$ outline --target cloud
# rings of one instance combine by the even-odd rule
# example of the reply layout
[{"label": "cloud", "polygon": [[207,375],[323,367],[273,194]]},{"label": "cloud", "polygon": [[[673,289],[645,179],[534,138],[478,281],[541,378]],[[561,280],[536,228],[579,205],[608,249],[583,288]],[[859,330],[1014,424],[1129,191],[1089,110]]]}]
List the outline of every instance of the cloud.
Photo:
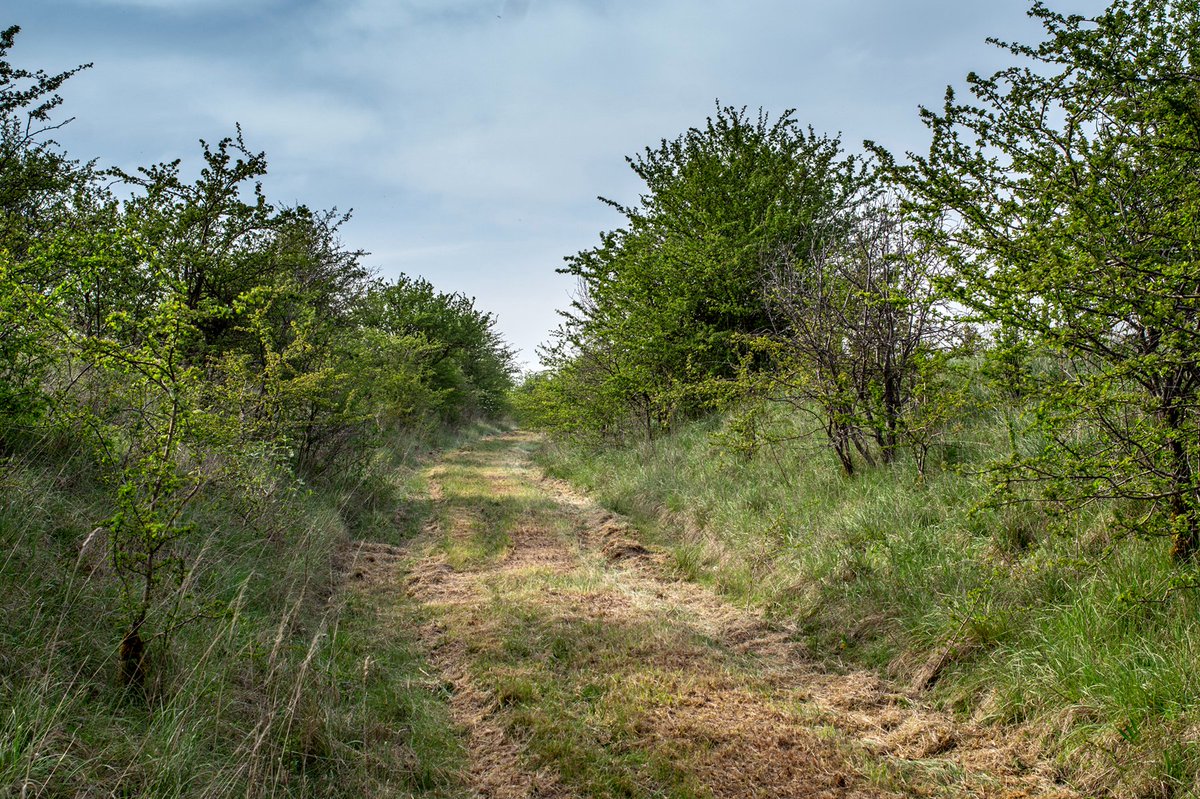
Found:
[{"label": "cloud", "polygon": [[505,0],[503,10],[501,14],[502,18],[514,21],[519,21],[525,18],[529,10],[530,4],[530,0]]},{"label": "cloud", "polygon": [[100,5],[169,13],[183,15],[237,9],[244,12],[263,9],[278,5],[283,0],[70,0],[78,5]]},{"label": "cloud", "polygon": [[[38,56],[21,64],[53,68],[94,60],[96,66],[64,86],[65,110],[79,119],[61,134],[71,153],[127,166],[184,156],[194,163],[197,137],[219,138],[241,121],[250,147],[268,151],[270,197],[358,209],[345,234],[348,245],[375,251],[370,262],[388,271],[421,274],[443,288],[472,294],[500,316],[501,327],[527,354],[555,323],[569,286],[554,271],[562,256],[594,244],[597,232],[621,222],[595,195],[634,203],[640,186],[622,159],[705,120],[715,100],[778,112],[795,107],[798,120],[823,132],[842,132],[848,149],[868,136],[897,151],[922,148],[927,135],[916,116],[917,103],[937,103],[947,82],[959,83],[969,69],[987,72],[1005,59],[982,42],[987,35],[1036,41],[1037,28],[1025,18],[1026,0],[963,3],[959,0],[847,0],[843,2],[646,0],[173,0],[41,0],[31,3],[18,51]],[[1106,0],[1069,0],[1079,11],[1099,11]]]}]

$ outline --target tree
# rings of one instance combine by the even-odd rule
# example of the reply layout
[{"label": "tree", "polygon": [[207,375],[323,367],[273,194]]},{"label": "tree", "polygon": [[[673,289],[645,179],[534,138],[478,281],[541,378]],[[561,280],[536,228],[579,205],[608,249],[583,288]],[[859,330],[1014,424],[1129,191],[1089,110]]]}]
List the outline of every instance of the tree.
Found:
[{"label": "tree", "polygon": [[189,184],[180,176],[180,160],[139,169],[134,175],[117,169],[111,173],[142,191],[125,205],[126,224],[134,229],[158,263],[169,269],[162,274],[171,281],[170,291],[181,294],[189,310],[200,312],[195,321],[204,334],[204,343],[213,345],[234,325],[230,313],[234,300],[242,293],[271,280],[262,273],[260,255],[270,247],[276,227],[276,209],[268,203],[257,180],[266,174],[266,156],[248,150],[239,127],[235,136],[223,138],[214,148],[201,139],[204,163],[199,177]]},{"label": "tree", "polygon": [[474,299],[458,293],[439,292],[427,280],[400,275],[394,282],[374,285],[364,298],[356,318],[361,327],[408,341],[410,347],[424,351],[420,360],[424,380],[436,398],[435,407],[446,422],[455,422],[478,416],[495,417],[505,411],[507,395],[513,385],[514,355],[495,329],[496,317],[476,308]]},{"label": "tree", "polygon": [[12,65],[7,57],[21,28],[12,26],[0,32],[0,247],[18,262],[24,259],[30,242],[57,225],[58,219],[76,191],[86,185],[90,171],[67,158],[48,135],[71,121],[51,122],[51,113],[63,102],[57,91],[66,80],[92,64],[86,64],[52,75],[40,70],[32,72]]},{"label": "tree", "polygon": [[57,325],[57,301],[66,275],[61,262],[53,256],[78,196],[90,187],[90,171],[69,160],[49,137],[49,133],[70,121],[52,123],[50,113],[62,103],[57,91],[66,80],[90,64],[52,75],[16,67],[7,59],[20,29],[16,25],[0,31],[0,420],[24,422],[43,404],[42,380],[54,355],[50,339]]},{"label": "tree", "polygon": [[863,176],[855,158],[843,156],[839,141],[801,128],[789,110],[774,121],[761,111],[755,118],[742,109],[721,106],[707,122],[626,161],[646,186],[636,206],[603,200],[625,216],[625,227],[602,234],[599,246],[568,258],[561,272],[578,277],[581,289],[560,333],[571,357],[594,360],[594,366],[573,371],[600,380],[593,393],[606,397],[601,406],[623,408],[650,436],[676,418],[711,409],[717,384],[735,376],[743,364],[746,337],[762,333],[770,323],[759,283],[762,256],[786,242],[801,246],[856,192]]},{"label": "tree", "polygon": [[77,410],[113,490],[116,511],[107,521],[111,564],[121,584],[126,607],[126,625],[118,653],[120,677],[127,686],[142,689],[147,675],[146,659],[151,641],[170,637],[177,604],[171,601],[171,590],[183,582],[187,567],[180,550],[183,542],[195,531],[185,512],[206,482],[202,462],[213,455],[213,442],[199,433],[201,370],[185,361],[191,340],[200,335],[189,319],[194,313],[177,297],[168,297],[143,320],[119,313],[109,322],[115,329],[131,323],[141,329],[116,338],[90,337],[82,342],[82,352],[99,373],[95,388],[102,386],[105,405],[98,413]]},{"label": "tree", "polygon": [[1200,4],[1195,0],[1118,0],[1098,17],[1064,16],[1036,2],[1029,13],[1043,25],[1047,38],[1038,45],[995,43],[1025,61],[988,77],[967,76],[974,101],[963,103],[948,89],[942,109],[920,112],[933,137],[929,153],[901,165],[875,146],[891,174],[914,193],[918,207],[930,216],[951,212],[954,224],[940,228],[936,242],[955,269],[954,296],[984,322],[1030,335],[1060,359],[1058,377],[1042,381],[1033,423],[1048,443],[1035,454],[1015,454],[1004,473],[1010,486],[1041,484],[1045,497],[1066,508],[1100,500],[1115,500],[1125,526],[1145,534],[1170,534],[1176,559],[1193,558],[1200,545],[1200,314]]},{"label": "tree", "polygon": [[846,475],[855,473],[855,453],[868,464],[892,463],[902,445],[913,445],[919,472],[924,469],[935,402],[928,389],[936,364],[944,360],[955,330],[936,284],[945,264],[919,239],[919,230],[901,210],[898,201],[869,188],[861,202],[850,206],[818,236],[811,236],[808,252],[786,247],[767,259],[764,288],[777,342],[772,372],[767,379],[774,395],[788,400],[802,412],[815,412]]}]

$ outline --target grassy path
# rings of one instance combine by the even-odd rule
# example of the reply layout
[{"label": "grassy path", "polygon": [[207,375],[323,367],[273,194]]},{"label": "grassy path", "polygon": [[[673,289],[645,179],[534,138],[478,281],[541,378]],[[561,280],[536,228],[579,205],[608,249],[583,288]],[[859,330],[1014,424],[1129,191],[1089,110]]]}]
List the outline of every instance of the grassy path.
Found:
[{"label": "grassy path", "polygon": [[787,632],[670,573],[664,556],[638,543],[636,530],[562,483],[546,478],[531,465],[528,454],[537,441],[524,433],[494,436],[448,456],[427,472],[435,516],[426,531],[406,549],[387,553],[362,573],[375,594],[405,592],[422,607],[421,639],[430,662],[451,689],[451,715],[466,737],[470,791],[485,797],[872,797],[883,796],[1066,797],[1075,795],[1054,781],[1054,768],[1035,759],[1035,745],[1016,732],[976,727],[923,707],[869,673],[831,673],[816,666]]}]

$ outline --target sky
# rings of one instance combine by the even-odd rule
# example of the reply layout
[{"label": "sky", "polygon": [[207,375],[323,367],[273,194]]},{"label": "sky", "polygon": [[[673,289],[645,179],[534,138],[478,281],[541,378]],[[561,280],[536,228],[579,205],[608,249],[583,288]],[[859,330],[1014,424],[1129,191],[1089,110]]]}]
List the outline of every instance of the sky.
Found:
[{"label": "sky", "polygon": [[[342,233],[345,246],[370,252],[365,262],[385,278],[404,273],[425,277],[440,289],[474,297],[529,369],[574,290],[573,279],[555,274],[564,257],[591,246],[623,220],[597,196],[633,204],[640,187],[624,158],[702,124],[718,104],[762,108],[774,117],[788,109],[819,133],[839,134],[848,153],[870,138],[898,154],[928,148],[917,107],[939,105],[948,83],[961,87],[968,72],[991,73],[1012,60],[984,39],[1039,41],[1023,0],[70,0],[8,0],[0,10],[0,25],[22,27],[9,59],[18,66],[54,73],[88,61],[95,65],[63,85],[61,118],[74,117],[55,137],[73,157],[127,169],[177,159],[198,170],[200,138],[215,143],[241,125],[248,147],[268,154],[267,197],[278,204],[354,210]],[[1094,15],[1106,5],[1098,0],[1050,0],[1053,9]]]}]

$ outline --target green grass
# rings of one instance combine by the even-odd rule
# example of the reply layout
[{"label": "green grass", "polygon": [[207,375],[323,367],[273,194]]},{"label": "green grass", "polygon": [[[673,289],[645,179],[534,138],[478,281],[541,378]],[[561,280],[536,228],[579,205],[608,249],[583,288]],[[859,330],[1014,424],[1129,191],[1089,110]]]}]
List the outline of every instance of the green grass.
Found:
[{"label": "green grass", "polygon": [[361,795],[414,795],[445,797],[466,795],[461,779],[466,760],[465,749],[448,713],[449,687],[436,677],[410,636],[422,620],[418,611],[404,597],[398,597],[399,613],[395,607],[382,620],[378,609],[359,599],[349,604],[329,644],[330,666],[343,699],[336,720],[338,739],[357,754]]},{"label": "green grass", "polygon": [[[500,439],[483,439],[467,450],[450,453],[437,470],[437,478],[445,495],[438,512],[440,528],[452,532],[441,542],[448,564],[457,571],[494,562],[512,547],[512,532],[522,523],[544,512],[552,503],[528,486],[516,484],[495,469],[486,469],[490,457],[512,446]],[[488,480],[499,480],[499,484],[493,485]]]},{"label": "green grass", "polygon": [[[1062,521],[1049,519],[1034,505],[978,510],[988,486],[975,474],[989,458],[1007,451],[1003,424],[975,419],[935,472],[919,482],[908,464],[869,470],[847,480],[818,439],[802,436],[783,443],[764,443],[752,458],[741,457],[722,443],[727,431],[718,419],[682,427],[657,441],[601,449],[570,442],[548,443],[537,457],[550,472],[586,487],[609,508],[631,516],[654,542],[668,548],[679,576],[715,586],[734,600],[800,626],[818,656],[876,667],[905,683],[932,659],[944,660],[930,696],[952,709],[991,721],[1040,723],[1069,772],[1085,786],[1125,797],[1151,792],[1196,790],[1200,759],[1200,598],[1193,590],[1169,591],[1172,580],[1189,575],[1170,561],[1165,540],[1115,539],[1106,507]],[[794,436],[787,416],[774,417],[778,432]]]},{"label": "green grass", "polygon": [[[577,540],[579,521],[529,478],[503,467],[515,445],[509,440],[483,440],[464,452],[451,453],[432,473],[441,490],[438,511],[441,539],[430,543],[430,550],[445,552],[447,564],[457,571],[478,572],[479,602],[430,606],[455,651],[461,651],[472,682],[484,690],[498,708],[493,718],[523,750],[523,764],[535,773],[551,775],[576,795],[588,797],[705,797],[712,795],[688,769],[688,758],[647,737],[637,724],[648,709],[674,695],[665,686],[680,676],[654,667],[652,661],[671,651],[686,661],[718,660],[723,671],[737,670],[739,663],[727,662],[708,639],[660,614],[646,619],[598,618],[588,608],[595,595],[618,588],[621,580],[599,553],[585,553]],[[556,544],[569,553],[567,562],[509,570],[498,568],[518,526]]]},{"label": "green grass", "polygon": [[419,532],[431,508],[420,496],[420,457],[453,439],[398,440],[361,479],[305,488],[269,470],[259,472],[257,491],[233,491],[216,484],[197,500],[190,514],[197,531],[180,552],[190,567],[183,587],[165,593],[156,615],[145,693],[124,690],[116,676],[116,654],[126,619],[119,588],[101,546],[80,547],[112,511],[110,495],[89,466],[61,441],[0,461],[0,795],[204,797],[309,796],[462,796],[463,747],[448,715],[446,687],[431,678],[412,641],[417,611],[398,604],[381,624],[378,608],[339,591],[338,559],[351,539],[398,543]]},{"label": "green grass", "polygon": [[535,765],[549,768],[583,797],[701,797],[709,794],[686,769],[687,760],[646,740],[637,728],[638,716],[655,703],[654,686],[671,679],[671,674],[657,674],[642,661],[649,640],[696,653],[697,658],[707,654],[703,640],[663,640],[665,626],[661,620],[628,626],[595,619],[548,618],[534,596],[528,606],[512,596],[497,600],[486,609],[496,625],[487,647],[474,653],[474,678],[490,689],[502,708],[506,726],[526,739],[527,754]]}]

